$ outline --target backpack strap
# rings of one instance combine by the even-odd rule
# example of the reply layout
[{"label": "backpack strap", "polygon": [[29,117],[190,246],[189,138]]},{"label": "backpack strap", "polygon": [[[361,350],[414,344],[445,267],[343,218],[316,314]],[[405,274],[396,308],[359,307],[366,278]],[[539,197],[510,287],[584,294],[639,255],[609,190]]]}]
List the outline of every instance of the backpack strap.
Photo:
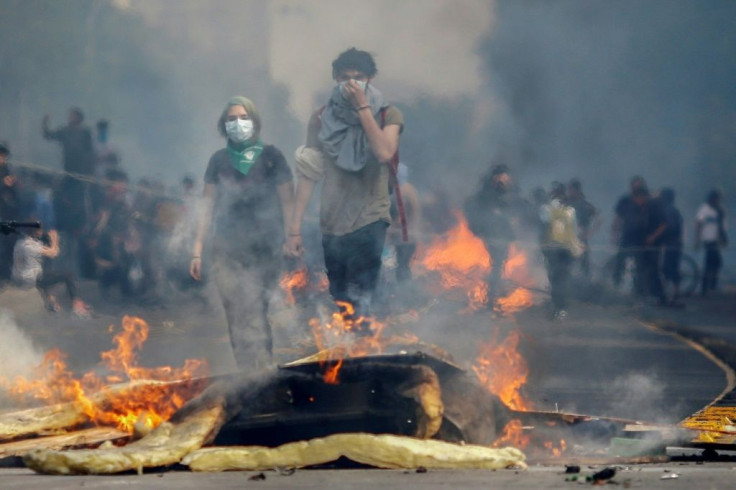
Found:
[{"label": "backpack strap", "polygon": [[[408,229],[405,209],[397,176],[399,161],[399,148],[388,163],[391,184],[394,188],[401,227],[402,237],[402,242],[408,242]],[[381,125],[381,129],[384,129],[385,124],[387,106],[380,109]]]}]

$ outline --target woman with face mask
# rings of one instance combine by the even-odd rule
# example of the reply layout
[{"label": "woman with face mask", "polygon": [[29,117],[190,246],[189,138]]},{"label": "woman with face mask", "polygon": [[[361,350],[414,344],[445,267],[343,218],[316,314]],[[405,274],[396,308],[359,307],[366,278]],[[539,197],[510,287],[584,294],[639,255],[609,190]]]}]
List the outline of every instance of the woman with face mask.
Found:
[{"label": "woman with face mask", "polygon": [[260,140],[261,118],[253,102],[243,96],[235,96],[229,100],[218,121],[217,127],[221,135],[226,138],[226,146],[214,153],[210,159],[204,178],[205,183],[197,230],[192,252],[190,274],[196,280],[201,280],[205,237],[211,237],[211,263],[208,269],[218,288],[226,315],[235,359],[240,368],[262,368],[272,363],[272,337],[267,315],[268,297],[278,282],[283,254],[284,227],[293,204],[293,187],[291,171],[281,151],[274,146],[265,144]]}]

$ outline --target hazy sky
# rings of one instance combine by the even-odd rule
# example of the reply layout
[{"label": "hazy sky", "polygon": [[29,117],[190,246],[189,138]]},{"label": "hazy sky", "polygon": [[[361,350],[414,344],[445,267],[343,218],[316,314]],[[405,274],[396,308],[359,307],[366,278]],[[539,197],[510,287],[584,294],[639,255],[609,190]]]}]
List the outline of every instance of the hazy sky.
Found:
[{"label": "hazy sky", "polygon": [[485,0],[371,0],[323,0],[315,2],[295,2],[291,0],[274,0],[269,2],[270,36],[270,72],[277,81],[283,83],[291,90],[291,106],[301,120],[305,120],[317,104],[314,98],[317,91],[324,91],[331,83],[331,63],[338,53],[353,46],[375,54],[379,71],[376,86],[390,87],[391,101],[410,101],[422,93],[448,97],[477,94],[482,84],[482,61],[475,51],[476,46],[491,24],[492,2]]}]

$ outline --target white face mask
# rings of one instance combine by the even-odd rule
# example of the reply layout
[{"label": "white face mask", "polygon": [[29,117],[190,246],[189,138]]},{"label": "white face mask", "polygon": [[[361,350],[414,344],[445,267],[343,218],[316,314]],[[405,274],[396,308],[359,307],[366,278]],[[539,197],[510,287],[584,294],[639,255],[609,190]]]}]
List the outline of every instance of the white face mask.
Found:
[{"label": "white face mask", "polygon": [[[349,82],[349,80],[347,81],[342,81],[338,83],[338,85],[342,94],[345,95],[346,86]],[[366,90],[367,82],[365,81],[353,80],[357,83],[361,90],[365,91]]]},{"label": "white face mask", "polygon": [[254,134],[254,122],[250,119],[238,119],[233,121],[226,121],[225,126],[226,134],[230,140],[236,143],[242,143],[251,138]]}]

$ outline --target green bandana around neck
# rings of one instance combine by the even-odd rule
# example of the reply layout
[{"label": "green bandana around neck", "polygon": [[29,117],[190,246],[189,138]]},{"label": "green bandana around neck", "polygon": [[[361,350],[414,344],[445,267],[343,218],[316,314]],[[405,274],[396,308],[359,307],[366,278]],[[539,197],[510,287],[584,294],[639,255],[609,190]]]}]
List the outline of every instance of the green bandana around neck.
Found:
[{"label": "green bandana around neck", "polygon": [[263,146],[262,141],[259,139],[255,141],[250,141],[240,144],[235,144],[229,141],[227,145],[227,150],[230,156],[231,162],[234,168],[244,175],[247,175],[260,156],[263,150]]}]

